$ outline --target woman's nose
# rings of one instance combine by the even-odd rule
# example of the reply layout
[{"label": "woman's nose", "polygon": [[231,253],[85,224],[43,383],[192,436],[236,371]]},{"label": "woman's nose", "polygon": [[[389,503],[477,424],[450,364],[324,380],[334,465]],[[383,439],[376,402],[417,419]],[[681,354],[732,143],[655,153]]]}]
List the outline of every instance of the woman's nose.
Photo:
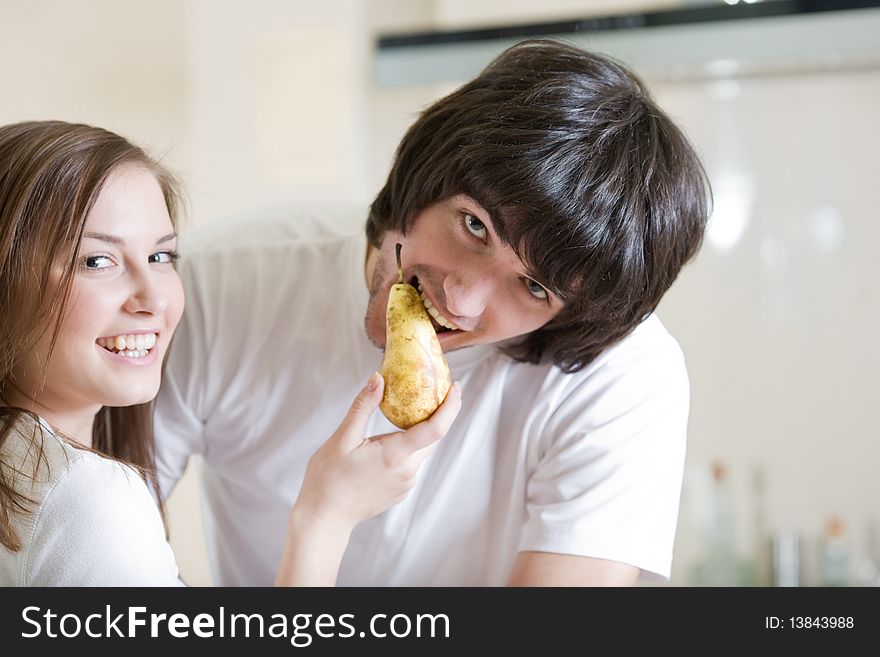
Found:
[{"label": "woman's nose", "polygon": [[163,313],[168,305],[168,298],[162,286],[149,271],[133,275],[133,288],[126,302],[124,307],[127,312],[138,314],[158,315]]}]

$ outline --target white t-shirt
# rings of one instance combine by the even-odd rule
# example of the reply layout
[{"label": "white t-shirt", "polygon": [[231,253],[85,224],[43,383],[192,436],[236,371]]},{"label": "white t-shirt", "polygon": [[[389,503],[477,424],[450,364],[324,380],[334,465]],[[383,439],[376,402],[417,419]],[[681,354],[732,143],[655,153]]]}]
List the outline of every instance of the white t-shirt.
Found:
[{"label": "white t-shirt", "polygon": [[[0,448],[7,474],[17,469],[16,488],[35,501],[28,514],[12,514],[12,525],[23,547],[14,553],[0,544],[0,586],[181,586],[172,549],[166,540],[164,527],[154,499],[141,477],[129,466],[73,446],[57,437],[46,424],[20,420]],[[44,460],[39,460],[40,444]]]},{"label": "white t-shirt", "polygon": [[[519,551],[542,551],[607,559],[635,565],[647,576],[669,577],[684,463],[689,390],[682,350],[654,315],[580,373],[566,374],[554,366],[517,363],[492,347],[472,347],[447,354],[454,379],[462,381],[463,407],[452,428],[421,467],[415,488],[403,502],[356,527],[338,575],[339,585],[503,585]],[[355,396],[381,362],[381,352],[367,340],[363,326],[368,295],[364,276],[365,238],[359,226],[348,234],[315,221],[288,218],[213,223],[191,233],[180,269],[187,295],[187,308],[174,342],[159,399],[156,423],[160,484],[166,496],[185,468],[190,454],[199,454],[209,555],[216,581],[223,585],[268,585],[274,580],[291,507],[301,484],[308,459],[337,427]],[[377,410],[368,427],[368,436],[395,430]]]}]

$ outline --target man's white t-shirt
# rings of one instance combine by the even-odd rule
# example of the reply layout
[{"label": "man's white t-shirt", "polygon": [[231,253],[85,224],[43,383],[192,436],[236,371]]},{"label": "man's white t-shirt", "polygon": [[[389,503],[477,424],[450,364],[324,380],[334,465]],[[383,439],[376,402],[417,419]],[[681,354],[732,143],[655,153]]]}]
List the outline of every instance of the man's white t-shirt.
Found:
[{"label": "man's white t-shirt", "polygon": [[[519,364],[492,347],[471,347],[447,354],[453,377],[462,383],[462,408],[451,429],[422,466],[414,489],[403,502],[356,527],[341,566],[338,585],[421,586],[443,585],[486,586],[504,585],[518,551],[537,551],[594,557],[635,565],[648,577],[669,577],[684,463],[689,387],[682,351],[657,318],[651,315],[634,332],[578,373],[566,374],[553,365]],[[382,353],[365,338],[364,319],[368,296],[364,272],[366,241],[362,229],[344,230],[316,220],[289,218],[219,222],[194,231],[186,242],[180,270],[187,296],[185,316],[175,337],[158,402],[156,425],[160,481],[165,496],[184,471],[190,454],[199,454],[208,550],[216,583],[223,585],[271,585],[280,559],[289,513],[300,487],[308,459],[337,427],[355,396],[381,361]],[[396,430],[377,410],[369,422],[368,436]]]}]

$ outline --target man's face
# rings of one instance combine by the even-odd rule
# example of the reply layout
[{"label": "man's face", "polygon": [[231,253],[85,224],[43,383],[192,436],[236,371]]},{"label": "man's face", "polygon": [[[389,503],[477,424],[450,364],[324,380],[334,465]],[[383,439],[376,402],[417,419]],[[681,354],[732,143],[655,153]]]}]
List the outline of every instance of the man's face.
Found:
[{"label": "man's face", "polygon": [[395,246],[400,241],[404,281],[418,286],[423,302],[430,313],[443,351],[450,351],[471,345],[495,343],[526,334],[540,328],[556,316],[563,307],[562,301],[529,275],[528,268],[510,247],[499,239],[486,210],[468,196],[458,195],[428,207],[417,216],[406,236],[396,231],[386,231],[380,248],[369,253],[366,268],[370,296],[365,321],[366,332],[371,342],[381,349],[385,347],[385,311],[390,287],[398,281]]}]

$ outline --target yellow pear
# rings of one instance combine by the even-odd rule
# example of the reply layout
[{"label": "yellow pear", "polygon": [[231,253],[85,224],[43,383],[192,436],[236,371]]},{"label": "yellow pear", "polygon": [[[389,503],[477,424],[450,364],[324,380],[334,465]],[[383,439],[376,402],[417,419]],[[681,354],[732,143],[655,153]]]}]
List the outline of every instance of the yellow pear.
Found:
[{"label": "yellow pear", "polygon": [[432,323],[416,289],[403,281],[403,274],[400,259],[401,244],[396,244],[399,282],[391,287],[386,309],[386,343],[383,360],[379,370],[385,381],[384,395],[379,407],[385,416],[398,427],[406,429],[430,417],[444,399],[451,385],[450,371]]}]

